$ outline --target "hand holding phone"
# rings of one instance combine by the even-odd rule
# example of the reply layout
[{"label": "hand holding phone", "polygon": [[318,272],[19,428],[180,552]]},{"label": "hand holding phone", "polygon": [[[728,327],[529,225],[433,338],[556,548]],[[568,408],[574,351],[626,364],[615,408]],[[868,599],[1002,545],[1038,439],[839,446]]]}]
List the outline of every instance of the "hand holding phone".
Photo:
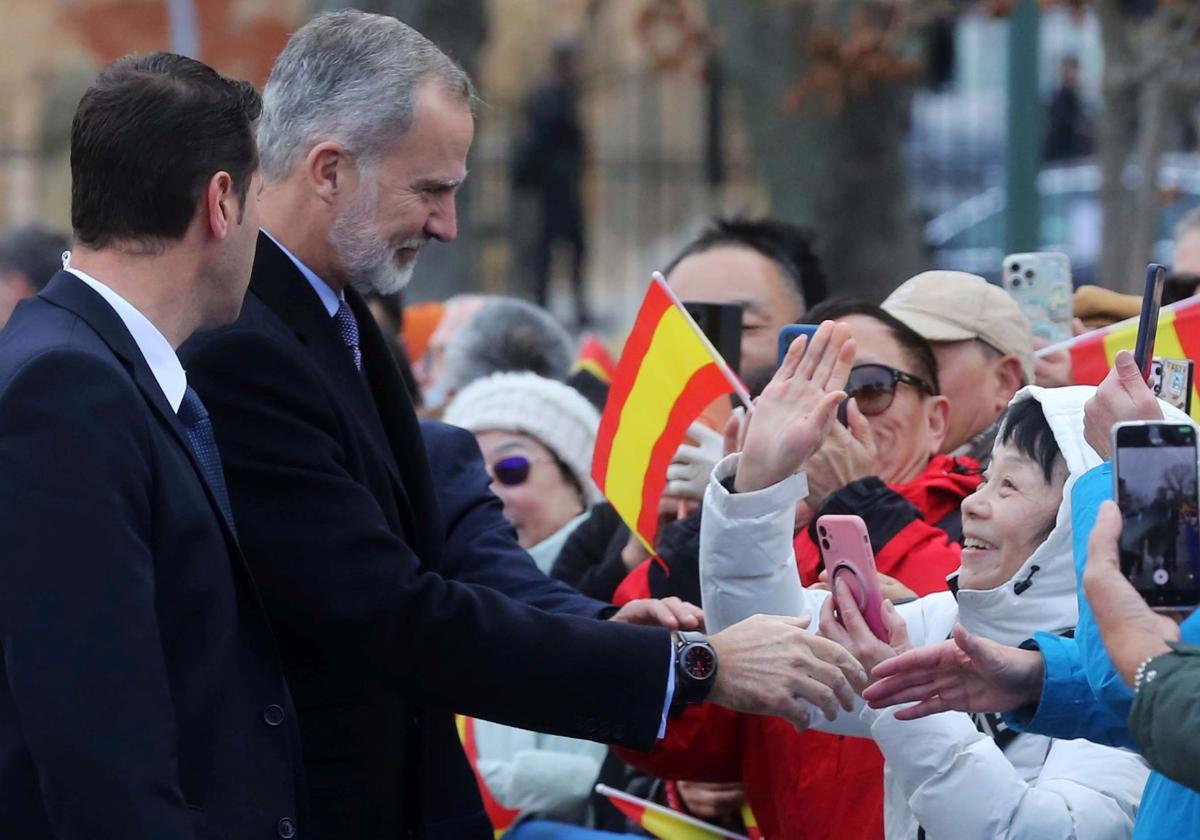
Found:
[{"label": "hand holding phone", "polygon": [[[862,518],[855,515],[829,515],[819,517],[816,524],[819,546],[831,587],[835,589],[839,581],[848,588],[873,634],[884,643],[889,642],[889,633],[882,614],[883,597],[867,529]],[[835,608],[834,616],[842,621]]]},{"label": "hand holding phone", "polygon": [[1198,530],[1198,471],[1195,427],[1186,423],[1158,421],[1129,421],[1116,424],[1112,431],[1114,495],[1122,514],[1123,525],[1119,546],[1119,559],[1121,571],[1152,609],[1164,611],[1195,607],[1200,601],[1200,534]]}]

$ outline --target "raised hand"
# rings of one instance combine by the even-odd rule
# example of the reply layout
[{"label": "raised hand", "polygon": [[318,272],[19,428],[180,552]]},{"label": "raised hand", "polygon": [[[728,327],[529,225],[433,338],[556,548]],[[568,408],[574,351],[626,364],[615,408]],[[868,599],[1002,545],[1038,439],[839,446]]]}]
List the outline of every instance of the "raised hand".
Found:
[{"label": "raised hand", "polygon": [[780,368],[756,401],[752,420],[746,432],[734,487],[739,492],[758,490],[779,482],[800,470],[807,459],[820,444],[839,403],[845,396],[843,389],[854,358],[854,343],[846,326],[828,321],[821,324],[809,343],[806,336],[800,336],[791,345]]},{"label": "raised hand", "polygon": [[916,701],[915,706],[897,711],[896,719],[911,720],[950,710],[969,712],[1004,712],[1037,702],[1040,696],[1043,671],[1043,658],[1040,652],[1009,647],[968,633],[961,625],[955,625],[952,640],[909,651],[880,663],[871,674],[877,681],[863,692],[870,707],[879,708]]},{"label": "raised hand", "polygon": [[1118,351],[1113,367],[1084,406],[1084,439],[1103,460],[1110,460],[1111,439],[1112,429],[1116,422],[1138,420],[1160,420],[1164,418],[1160,404],[1143,378],[1132,353],[1126,350]]},{"label": "raised hand", "polygon": [[708,638],[718,656],[717,680],[708,698],[710,702],[741,712],[784,717],[801,731],[809,726],[810,714],[804,701],[819,707],[829,720],[836,718],[839,705],[849,712],[854,706],[854,695],[866,685],[867,675],[856,659],[840,645],[806,631],[811,620],[758,615],[745,620]]}]

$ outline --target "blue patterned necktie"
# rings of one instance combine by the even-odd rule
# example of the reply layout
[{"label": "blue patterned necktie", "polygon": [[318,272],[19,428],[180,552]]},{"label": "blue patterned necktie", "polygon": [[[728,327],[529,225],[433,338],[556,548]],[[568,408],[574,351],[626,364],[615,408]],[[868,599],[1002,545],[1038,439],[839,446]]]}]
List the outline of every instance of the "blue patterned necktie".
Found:
[{"label": "blue patterned necktie", "polygon": [[346,301],[342,300],[338,309],[334,316],[335,322],[344,343],[351,352],[356,369],[362,370],[362,357],[359,342],[359,331],[357,323]]},{"label": "blue patterned necktie", "polygon": [[222,511],[232,528],[234,521],[221,461],[209,415],[198,395],[191,387],[187,387],[177,415],[184,427],[187,438]]}]

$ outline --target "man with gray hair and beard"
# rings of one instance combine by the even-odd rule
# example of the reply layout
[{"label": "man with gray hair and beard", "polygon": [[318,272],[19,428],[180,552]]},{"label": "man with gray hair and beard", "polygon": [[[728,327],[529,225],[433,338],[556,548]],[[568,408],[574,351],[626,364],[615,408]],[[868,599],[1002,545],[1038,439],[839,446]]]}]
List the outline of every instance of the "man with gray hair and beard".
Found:
[{"label": "man with gray hair and beard", "polygon": [[[647,748],[666,731],[668,709],[707,699],[728,707],[808,723],[802,700],[816,702],[830,716],[866,678],[845,649],[803,631],[804,622],[758,616],[710,637],[597,620],[596,601],[581,605],[560,593],[558,615],[529,605],[542,598],[514,598],[497,567],[502,561],[534,568],[525,554],[514,563],[512,531],[502,525],[466,533],[441,507],[453,494],[435,487],[415,412],[359,291],[395,292],[406,283],[423,244],[457,236],[454,195],[466,175],[466,157],[473,135],[473,87],[463,71],[420,34],[392,18],[349,11],[320,15],[293,35],[267,80],[259,138],[263,177],[261,234],[243,314],[236,324],[190,341],[183,354],[189,377],[207,404],[223,459],[239,537],[274,626],[298,713],[313,817],[321,836],[333,838],[492,837],[473,777],[457,738],[452,711],[549,733]],[[664,618],[682,628],[697,617],[683,609],[666,616],[652,609],[625,619]],[[480,501],[462,521],[499,512],[482,483]],[[461,482],[479,463],[478,449],[465,450]]]}]

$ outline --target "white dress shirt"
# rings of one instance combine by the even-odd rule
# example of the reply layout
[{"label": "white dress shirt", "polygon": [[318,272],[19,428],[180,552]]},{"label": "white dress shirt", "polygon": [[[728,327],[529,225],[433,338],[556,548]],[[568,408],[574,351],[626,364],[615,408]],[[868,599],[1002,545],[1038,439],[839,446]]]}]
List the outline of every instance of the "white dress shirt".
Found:
[{"label": "white dress shirt", "polygon": [[178,412],[187,388],[186,374],[174,349],[152,322],[121,296],[107,285],[76,268],[65,266],[65,270],[73,274],[99,294],[113,309],[129,331],[172,409]]}]

